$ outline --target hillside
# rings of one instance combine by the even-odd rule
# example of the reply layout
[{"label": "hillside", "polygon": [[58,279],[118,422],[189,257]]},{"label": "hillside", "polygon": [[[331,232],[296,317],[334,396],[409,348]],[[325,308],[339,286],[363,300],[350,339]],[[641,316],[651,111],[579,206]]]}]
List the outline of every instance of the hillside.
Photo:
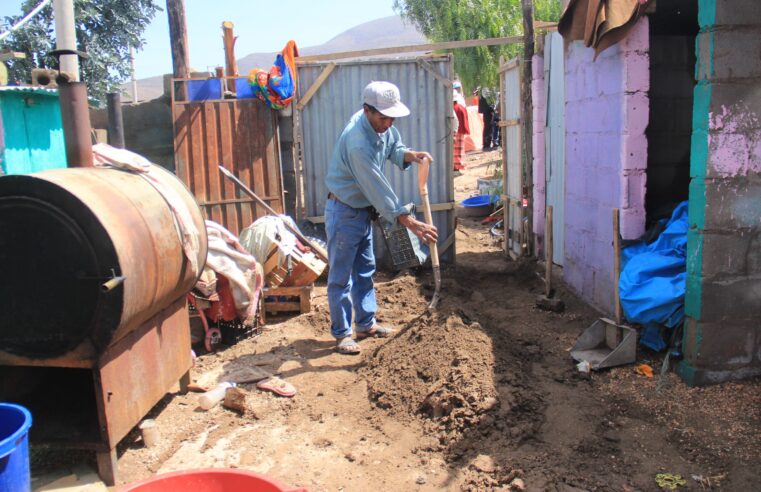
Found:
[{"label": "hillside", "polygon": [[[300,47],[300,55],[307,55],[321,54],[335,52],[420,44],[427,43],[426,39],[412,24],[408,25],[398,16],[390,16],[355,26],[338,35],[321,45],[308,47]],[[276,53],[252,53],[237,59],[240,73],[245,74],[254,67],[270,68],[275,58]],[[160,96],[163,92],[163,76],[155,76],[138,80],[138,95],[141,100],[149,100]],[[125,102],[129,101],[130,84],[123,84],[122,88],[128,93],[122,98]],[[219,59],[218,64],[224,64],[224,60]],[[213,65],[215,61],[209,61],[208,65]],[[293,36],[297,43],[299,36]]]}]

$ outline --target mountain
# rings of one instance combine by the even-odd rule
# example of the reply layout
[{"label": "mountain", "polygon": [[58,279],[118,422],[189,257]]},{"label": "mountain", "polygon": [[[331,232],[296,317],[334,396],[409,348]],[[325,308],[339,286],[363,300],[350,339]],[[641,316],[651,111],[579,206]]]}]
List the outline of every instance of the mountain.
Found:
[{"label": "mountain", "polygon": [[[358,25],[338,35],[321,45],[308,47],[299,47],[299,52],[302,56],[339,52],[408,45],[423,44],[428,42],[424,36],[411,24],[406,24],[400,16],[390,16]],[[253,53],[237,59],[240,74],[246,74],[253,68],[269,68],[273,63],[277,53]],[[138,96],[141,101],[157,98],[163,94],[163,76],[156,76],[137,80]],[[127,94],[121,99],[126,102],[130,101],[131,84],[123,84],[122,88]],[[220,60],[218,64],[223,65],[225,60]],[[298,39],[295,35],[293,39],[298,43]]]}]

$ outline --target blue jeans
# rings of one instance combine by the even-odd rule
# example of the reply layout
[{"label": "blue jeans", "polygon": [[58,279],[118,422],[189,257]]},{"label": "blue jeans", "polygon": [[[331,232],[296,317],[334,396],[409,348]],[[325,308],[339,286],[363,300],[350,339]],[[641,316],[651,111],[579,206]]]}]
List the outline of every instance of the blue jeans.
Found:
[{"label": "blue jeans", "polygon": [[374,324],[377,307],[372,277],[376,269],[372,238],[372,223],[369,210],[363,209],[356,209],[331,198],[327,201],[325,214],[329,263],[328,284],[328,297],[331,319],[331,333],[337,339],[352,336],[352,308],[354,308],[357,331],[368,331]]}]

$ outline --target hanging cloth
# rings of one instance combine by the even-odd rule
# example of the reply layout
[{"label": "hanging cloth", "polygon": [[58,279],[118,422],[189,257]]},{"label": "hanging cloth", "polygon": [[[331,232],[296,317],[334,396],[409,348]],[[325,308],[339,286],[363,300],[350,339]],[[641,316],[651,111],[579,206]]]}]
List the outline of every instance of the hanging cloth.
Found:
[{"label": "hanging cloth", "polygon": [[298,55],[298,50],[294,40],[289,40],[281,53],[277,55],[274,65],[267,71],[263,69],[254,69],[249,72],[248,81],[255,95],[273,109],[283,109],[292,103],[297,84],[297,73],[295,59]]}]

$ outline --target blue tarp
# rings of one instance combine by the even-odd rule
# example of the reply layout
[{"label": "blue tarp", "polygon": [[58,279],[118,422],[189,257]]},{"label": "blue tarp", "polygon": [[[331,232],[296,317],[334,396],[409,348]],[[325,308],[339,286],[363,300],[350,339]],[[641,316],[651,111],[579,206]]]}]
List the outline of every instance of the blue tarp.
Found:
[{"label": "blue tarp", "polygon": [[641,337],[641,343],[655,350],[661,350],[667,346],[660,335],[660,327],[675,328],[684,321],[684,301],[686,286],[686,250],[688,225],[687,208],[688,201],[678,205],[665,225],[665,229],[657,239],[649,244],[638,242],[622,250],[622,270],[619,280],[620,300],[627,320],[631,323],[637,323],[645,326],[645,331]]}]

